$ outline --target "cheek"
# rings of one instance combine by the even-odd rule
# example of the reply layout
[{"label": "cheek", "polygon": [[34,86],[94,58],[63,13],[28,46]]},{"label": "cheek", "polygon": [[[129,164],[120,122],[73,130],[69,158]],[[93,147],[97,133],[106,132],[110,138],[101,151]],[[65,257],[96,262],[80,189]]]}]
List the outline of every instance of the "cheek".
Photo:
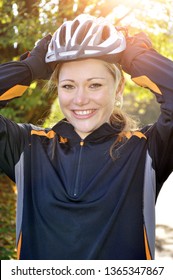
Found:
[{"label": "cheek", "polygon": [[66,106],[70,104],[71,103],[70,96],[68,94],[59,92],[58,96],[59,102],[61,108]]},{"label": "cheek", "polygon": [[105,95],[103,100],[103,104],[105,104],[107,108],[109,108],[111,111],[114,107],[115,101],[115,94],[111,92],[109,94]]}]

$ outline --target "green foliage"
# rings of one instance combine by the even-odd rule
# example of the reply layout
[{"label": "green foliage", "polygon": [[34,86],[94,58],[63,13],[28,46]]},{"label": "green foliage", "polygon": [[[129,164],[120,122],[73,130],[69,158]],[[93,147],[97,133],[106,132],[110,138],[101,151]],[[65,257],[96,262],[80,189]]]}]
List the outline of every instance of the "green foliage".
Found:
[{"label": "green foliage", "polygon": [[134,85],[130,84],[126,89],[124,95],[124,103],[123,108],[129,115],[134,116],[134,117],[139,119],[142,126],[153,123],[156,121],[160,113],[160,110],[159,105],[156,101],[152,94],[149,90],[144,90],[143,88],[135,86],[135,91],[134,89]]},{"label": "green foliage", "polygon": [[45,83],[39,82],[33,82],[29,88],[23,95],[23,96],[10,102],[5,108],[1,109],[1,114],[10,119],[16,122],[31,122],[37,124],[39,121],[40,125],[49,114],[51,109],[52,100],[56,99],[55,98],[55,95],[47,92],[47,90],[45,86]]},{"label": "green foliage", "polygon": [[48,127],[52,127],[60,120],[64,117],[62,112],[61,112],[58,100],[58,98],[56,98],[51,108],[51,110],[49,116],[45,121],[43,125],[45,128]]},{"label": "green foliage", "polygon": [[0,259],[3,260],[8,259],[12,259],[16,258],[15,241],[15,213],[16,197],[15,188],[9,180],[3,176],[1,174],[0,179]]}]

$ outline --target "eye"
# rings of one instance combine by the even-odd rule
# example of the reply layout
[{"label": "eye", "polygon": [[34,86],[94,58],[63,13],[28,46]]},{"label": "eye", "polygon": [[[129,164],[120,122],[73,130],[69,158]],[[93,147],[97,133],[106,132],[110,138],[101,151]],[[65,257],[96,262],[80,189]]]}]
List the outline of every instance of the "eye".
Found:
[{"label": "eye", "polygon": [[102,85],[101,83],[92,83],[89,87],[92,89],[98,89],[103,86]]},{"label": "eye", "polygon": [[60,87],[67,90],[71,90],[75,88],[72,84],[65,84]]}]

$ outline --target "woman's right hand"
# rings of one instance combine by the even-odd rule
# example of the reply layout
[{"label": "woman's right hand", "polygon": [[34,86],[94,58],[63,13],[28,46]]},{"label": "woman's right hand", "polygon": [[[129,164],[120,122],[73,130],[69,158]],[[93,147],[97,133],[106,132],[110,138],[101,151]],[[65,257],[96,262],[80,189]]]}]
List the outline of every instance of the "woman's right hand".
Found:
[{"label": "woman's right hand", "polygon": [[32,80],[39,79],[49,79],[53,71],[54,71],[55,65],[54,63],[46,63],[45,60],[45,56],[47,52],[48,46],[49,43],[52,37],[50,34],[40,40],[36,45],[31,52],[29,51],[23,54],[20,58],[21,63],[25,63],[29,68],[32,74]]}]

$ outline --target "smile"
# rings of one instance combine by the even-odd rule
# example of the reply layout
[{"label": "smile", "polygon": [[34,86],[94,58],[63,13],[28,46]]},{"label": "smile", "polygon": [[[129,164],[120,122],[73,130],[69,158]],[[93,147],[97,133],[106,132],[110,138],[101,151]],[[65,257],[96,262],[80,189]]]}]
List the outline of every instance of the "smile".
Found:
[{"label": "smile", "polygon": [[90,109],[88,110],[73,110],[73,114],[78,118],[89,118],[93,116],[95,114],[96,110],[94,109]]},{"label": "smile", "polygon": [[92,114],[95,110],[75,110],[73,111],[76,115],[83,116]]}]

